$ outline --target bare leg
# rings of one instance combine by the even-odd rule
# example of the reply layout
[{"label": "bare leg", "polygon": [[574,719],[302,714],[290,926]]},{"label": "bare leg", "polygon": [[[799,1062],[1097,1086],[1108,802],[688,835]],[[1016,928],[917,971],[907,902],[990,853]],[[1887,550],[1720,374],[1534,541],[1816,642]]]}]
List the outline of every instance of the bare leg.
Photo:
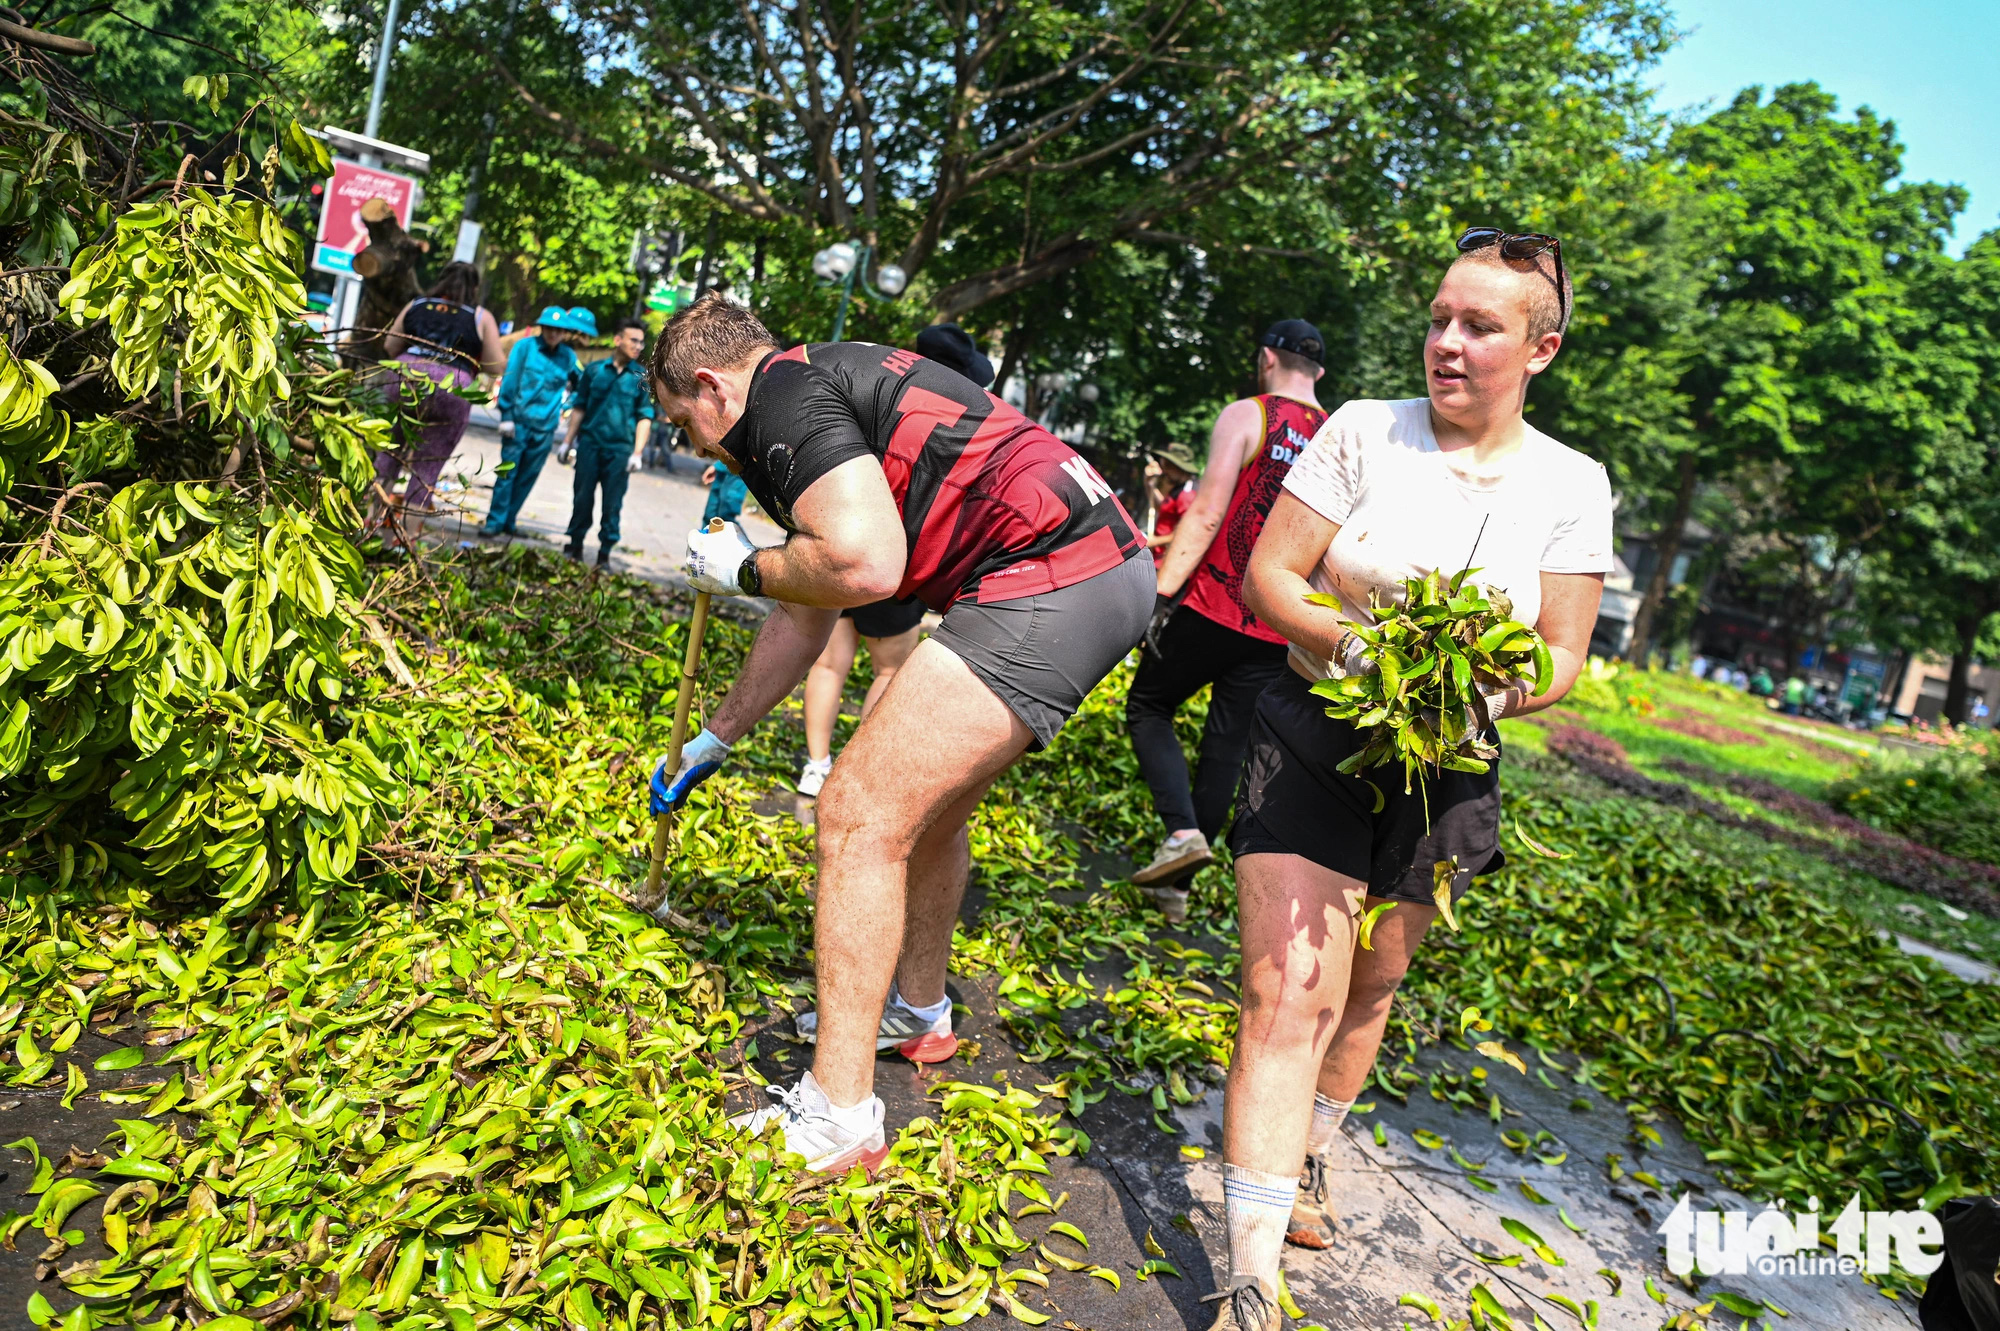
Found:
[{"label": "bare leg", "polygon": [[868,650],[874,675],[859,716],[864,720],[869,716],[885,692],[896,671],[906,662],[920,640],[921,627],[914,627],[904,633],[888,638],[863,638]]},{"label": "bare leg", "polygon": [[896,987],[906,1004],[928,1008],[944,997],[952,938],[969,876],[970,852],[965,823],[986,791],[984,785],[939,818],[912,854],[909,867],[909,902],[901,951],[896,970]]},{"label": "bare leg", "polygon": [[[1359,1097],[1373,1068],[1396,993],[1428,928],[1438,915],[1437,907],[1400,901],[1380,918],[1371,934],[1372,951],[1355,948],[1346,1004],[1332,1041],[1320,1066],[1317,1091],[1332,1100],[1351,1101]],[[1371,909],[1382,902],[1371,896],[1366,904]]]},{"label": "bare leg", "polygon": [[1032,733],[950,650],[931,639],[919,645],[894,679],[879,709],[859,728],[824,789],[819,803],[819,870],[815,932],[819,1022],[813,1074],[836,1107],[853,1106],[872,1095],[878,1026],[904,937],[913,859],[930,831],[959,810],[1027,749]]},{"label": "bare leg", "polygon": [[816,762],[823,762],[829,757],[843,689],[856,655],[858,640],[853,621],[844,617],[839,620],[825,647],[809,671],[805,684],[805,722],[809,757]]},{"label": "bare leg", "polygon": [[1354,914],[1366,892],[1366,884],[1293,855],[1257,854],[1236,861],[1242,953],[1242,1004],[1225,1105],[1225,1162],[1272,1175],[1297,1175],[1305,1156],[1312,1104],[1309,1082],[1340,1022],[1348,990],[1354,946]]}]

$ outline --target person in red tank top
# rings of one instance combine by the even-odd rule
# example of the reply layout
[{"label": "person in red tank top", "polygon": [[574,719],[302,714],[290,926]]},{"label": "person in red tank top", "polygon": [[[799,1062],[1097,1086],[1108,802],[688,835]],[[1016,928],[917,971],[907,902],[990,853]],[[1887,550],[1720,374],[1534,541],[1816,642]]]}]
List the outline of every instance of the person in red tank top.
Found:
[{"label": "person in red tank top", "polygon": [[[1213,859],[1209,844],[1220,832],[1236,790],[1257,696],[1283,671],[1287,645],[1243,604],[1242,585],[1250,554],[1290,466],[1328,415],[1316,400],[1314,385],[1323,373],[1324,343],[1316,327],[1290,318],[1272,325],[1258,341],[1258,395],[1231,403],[1218,416],[1195,494],[1158,563],[1156,610],[1127,700],[1127,729],[1167,835],[1153,859],[1132,876],[1175,923],[1185,917],[1188,879]],[[1193,781],[1174,729],[1174,713],[1205,685],[1212,692]]]}]

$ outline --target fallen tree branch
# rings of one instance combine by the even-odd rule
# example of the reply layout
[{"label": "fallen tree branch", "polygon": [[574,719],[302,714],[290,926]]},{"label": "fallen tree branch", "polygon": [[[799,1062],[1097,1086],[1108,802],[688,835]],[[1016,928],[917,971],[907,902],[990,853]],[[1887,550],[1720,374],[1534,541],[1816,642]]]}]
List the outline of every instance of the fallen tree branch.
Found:
[{"label": "fallen tree branch", "polygon": [[60,54],[80,56],[94,56],[98,50],[95,44],[89,41],[45,32],[0,17],[0,35],[22,44]]}]

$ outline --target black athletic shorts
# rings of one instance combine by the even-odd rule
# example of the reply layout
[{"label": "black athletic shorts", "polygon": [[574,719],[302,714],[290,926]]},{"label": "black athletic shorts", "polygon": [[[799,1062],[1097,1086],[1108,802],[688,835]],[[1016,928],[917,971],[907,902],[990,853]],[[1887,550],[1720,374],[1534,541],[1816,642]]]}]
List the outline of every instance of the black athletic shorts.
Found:
[{"label": "black athletic shorts", "polygon": [[883,639],[897,637],[919,625],[925,612],[924,605],[913,598],[907,601],[888,599],[842,611],[842,616],[853,620],[858,633],[864,638]]},{"label": "black athletic shorts", "polygon": [[931,638],[957,655],[1034,734],[1033,750],[1046,747],[1086,697],[1141,639],[1151,618],[1157,586],[1152,556],[1142,550],[1110,570],[1047,592],[983,604],[967,596],[952,605]]},{"label": "black athletic shorts", "polygon": [[[1427,772],[1404,793],[1405,773],[1399,762],[1350,776],[1335,769],[1365,742],[1354,725],[1325,715],[1326,701],[1311,693],[1311,683],[1289,667],[1258,699],[1230,843],[1234,856],[1288,852],[1365,883],[1375,898],[1433,904],[1435,864],[1456,855],[1460,868],[1453,885],[1453,901],[1463,895],[1475,875],[1494,872],[1506,862],[1498,847],[1500,799],[1497,757],[1485,773]],[[1373,811],[1379,790],[1384,808]]]}]

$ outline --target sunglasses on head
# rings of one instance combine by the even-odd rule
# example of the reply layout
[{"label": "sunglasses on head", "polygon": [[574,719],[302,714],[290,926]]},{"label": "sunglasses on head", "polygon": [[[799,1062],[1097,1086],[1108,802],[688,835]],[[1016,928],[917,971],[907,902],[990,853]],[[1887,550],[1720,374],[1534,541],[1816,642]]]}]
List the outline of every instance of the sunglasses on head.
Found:
[{"label": "sunglasses on head", "polygon": [[1547,252],[1554,255],[1554,279],[1558,296],[1562,327],[1565,331],[1570,313],[1560,239],[1541,233],[1509,233],[1495,227],[1473,227],[1466,230],[1457,240],[1456,248],[1459,253],[1467,253],[1498,245],[1503,258],[1512,261],[1530,261]]}]

